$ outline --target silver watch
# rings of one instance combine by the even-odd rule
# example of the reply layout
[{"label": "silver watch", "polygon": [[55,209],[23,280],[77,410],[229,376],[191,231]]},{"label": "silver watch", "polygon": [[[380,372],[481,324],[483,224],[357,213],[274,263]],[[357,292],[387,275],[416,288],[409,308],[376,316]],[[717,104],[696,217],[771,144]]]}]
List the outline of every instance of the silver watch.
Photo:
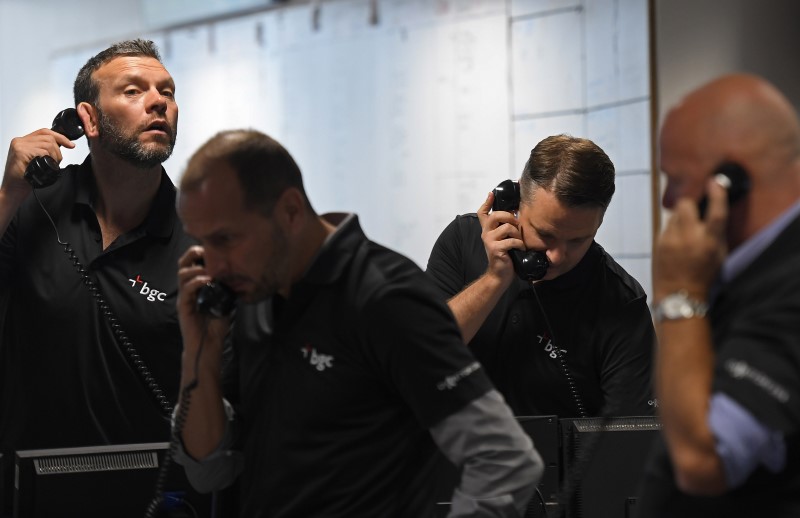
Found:
[{"label": "silver watch", "polygon": [[704,302],[690,298],[685,290],[681,290],[666,296],[654,307],[654,318],[657,322],[686,319],[705,316],[708,310],[708,305]]}]

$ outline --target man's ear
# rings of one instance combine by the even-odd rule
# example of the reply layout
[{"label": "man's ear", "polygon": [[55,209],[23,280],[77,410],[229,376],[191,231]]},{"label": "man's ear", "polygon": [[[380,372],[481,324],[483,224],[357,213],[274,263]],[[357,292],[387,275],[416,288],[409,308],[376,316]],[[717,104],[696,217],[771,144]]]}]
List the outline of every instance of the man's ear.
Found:
[{"label": "man's ear", "polygon": [[305,221],[307,213],[305,200],[302,194],[297,188],[289,187],[281,194],[276,203],[274,213],[282,226],[289,231],[293,231],[301,228]]},{"label": "man's ear", "polygon": [[80,102],[76,109],[82,122],[87,139],[99,137],[99,122],[97,110],[94,106],[86,102]]}]

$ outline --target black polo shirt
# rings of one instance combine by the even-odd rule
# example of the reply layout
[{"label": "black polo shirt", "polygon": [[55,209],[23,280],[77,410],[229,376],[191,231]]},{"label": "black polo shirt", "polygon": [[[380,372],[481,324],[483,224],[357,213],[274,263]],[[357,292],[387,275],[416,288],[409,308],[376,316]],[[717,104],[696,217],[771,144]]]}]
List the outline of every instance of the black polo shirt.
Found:
[{"label": "black polo shirt", "polygon": [[[169,440],[168,421],[114,337],[107,317],[102,313],[58,239],[43,210],[31,195],[23,204],[0,242],[0,289],[7,303],[0,321],[0,444],[3,453],[12,454],[13,450]],[[103,250],[100,229],[93,208],[95,188],[90,156],[80,165],[69,166],[57,184],[37,192],[40,199],[57,224],[59,236],[74,247],[76,256],[100,290],[147,367],[174,405],[179,383],[181,344],[175,306],[177,287],[177,260],[191,243],[175,213],[176,190],[163,169],[160,188],[144,223]]]},{"label": "black polo shirt", "polygon": [[240,449],[244,452],[245,468],[240,478],[242,496],[241,517],[396,517],[423,518],[433,513],[433,461],[436,448],[427,429],[491,389],[486,375],[463,344],[451,313],[439,300],[423,272],[407,258],[367,240],[354,215],[345,220],[325,244],[303,279],[293,285],[288,300],[277,296],[264,303],[239,307],[232,337],[239,382],[230,387],[225,396],[235,404],[242,431]]},{"label": "black polo shirt", "polygon": [[[650,380],[654,338],[654,330],[645,294],[639,283],[608,255],[599,244],[593,243],[584,257],[571,271],[552,280],[537,282],[536,289],[541,305],[537,301],[529,284],[517,278],[503,295],[469,344],[476,357],[485,367],[493,383],[504,396],[516,415],[558,415],[564,417],[579,416],[578,408],[570,392],[568,381],[554,350],[557,346],[565,359],[588,416],[609,415],[648,415],[654,413]],[[433,249],[426,270],[438,288],[442,299],[450,299],[486,272],[488,261],[481,237],[481,225],[474,213],[459,216],[442,232]]]}]

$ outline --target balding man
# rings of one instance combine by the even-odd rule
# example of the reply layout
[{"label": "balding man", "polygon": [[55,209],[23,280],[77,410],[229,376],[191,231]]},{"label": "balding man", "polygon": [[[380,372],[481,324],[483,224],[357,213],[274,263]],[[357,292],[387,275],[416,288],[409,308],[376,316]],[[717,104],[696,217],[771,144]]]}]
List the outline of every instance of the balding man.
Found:
[{"label": "balding man", "polygon": [[[178,211],[187,232],[202,245],[190,248],[179,262],[179,318],[184,340],[183,387],[196,387],[182,392],[179,422],[186,417],[182,438],[186,454],[179,457],[197,489],[220,489],[238,479],[239,516],[280,518],[427,517],[434,515],[434,464],[436,447],[463,471],[448,517],[521,517],[543,471],[543,462],[480,366],[461,343],[459,331],[444,303],[439,302],[423,273],[409,260],[366,239],[354,214],[316,214],[305,192],[301,172],[287,150],[268,136],[250,129],[220,132],[192,155],[181,181]],[[196,306],[197,292],[213,278],[228,285],[239,297],[234,326],[229,318],[210,319]],[[231,348],[223,369],[223,341],[227,334]]]},{"label": "balding man", "polygon": [[[639,506],[641,517],[668,516],[749,516],[800,516],[800,278],[800,126],[794,109],[779,91],[760,78],[743,74],[719,78],[691,93],[665,117],[660,139],[660,165],[668,180],[662,204],[673,212],[658,242],[654,257],[654,295],[659,345],[656,374],[664,441],[658,448],[651,463]],[[725,188],[711,177],[720,167],[745,171],[745,194],[729,203]],[[698,202],[707,196],[705,215],[698,208]]]}]

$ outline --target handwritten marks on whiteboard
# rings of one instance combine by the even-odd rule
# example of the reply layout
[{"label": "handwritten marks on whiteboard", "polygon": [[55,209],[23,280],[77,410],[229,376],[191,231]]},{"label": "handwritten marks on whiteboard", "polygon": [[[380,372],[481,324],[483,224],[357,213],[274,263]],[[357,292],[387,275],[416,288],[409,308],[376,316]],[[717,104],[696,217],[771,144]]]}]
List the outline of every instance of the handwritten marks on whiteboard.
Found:
[{"label": "handwritten marks on whiteboard", "polygon": [[[200,144],[222,128],[252,127],[274,136],[292,152],[303,171],[306,187],[317,211],[356,211],[369,236],[404,253],[424,267],[436,237],[455,215],[476,210],[490,189],[504,178],[518,177],[532,147],[548,134],[565,133],[588,136],[607,149],[622,179],[601,233],[610,251],[626,260],[649,261],[649,207],[635,200],[649,200],[649,101],[646,1],[626,0],[380,0],[376,24],[371,23],[370,0],[322,1],[316,14],[312,5],[302,4],[153,34],[176,81],[180,116],[178,145],[165,169],[178,180],[189,156]],[[94,49],[85,49],[53,59],[54,86],[61,92]]]}]

